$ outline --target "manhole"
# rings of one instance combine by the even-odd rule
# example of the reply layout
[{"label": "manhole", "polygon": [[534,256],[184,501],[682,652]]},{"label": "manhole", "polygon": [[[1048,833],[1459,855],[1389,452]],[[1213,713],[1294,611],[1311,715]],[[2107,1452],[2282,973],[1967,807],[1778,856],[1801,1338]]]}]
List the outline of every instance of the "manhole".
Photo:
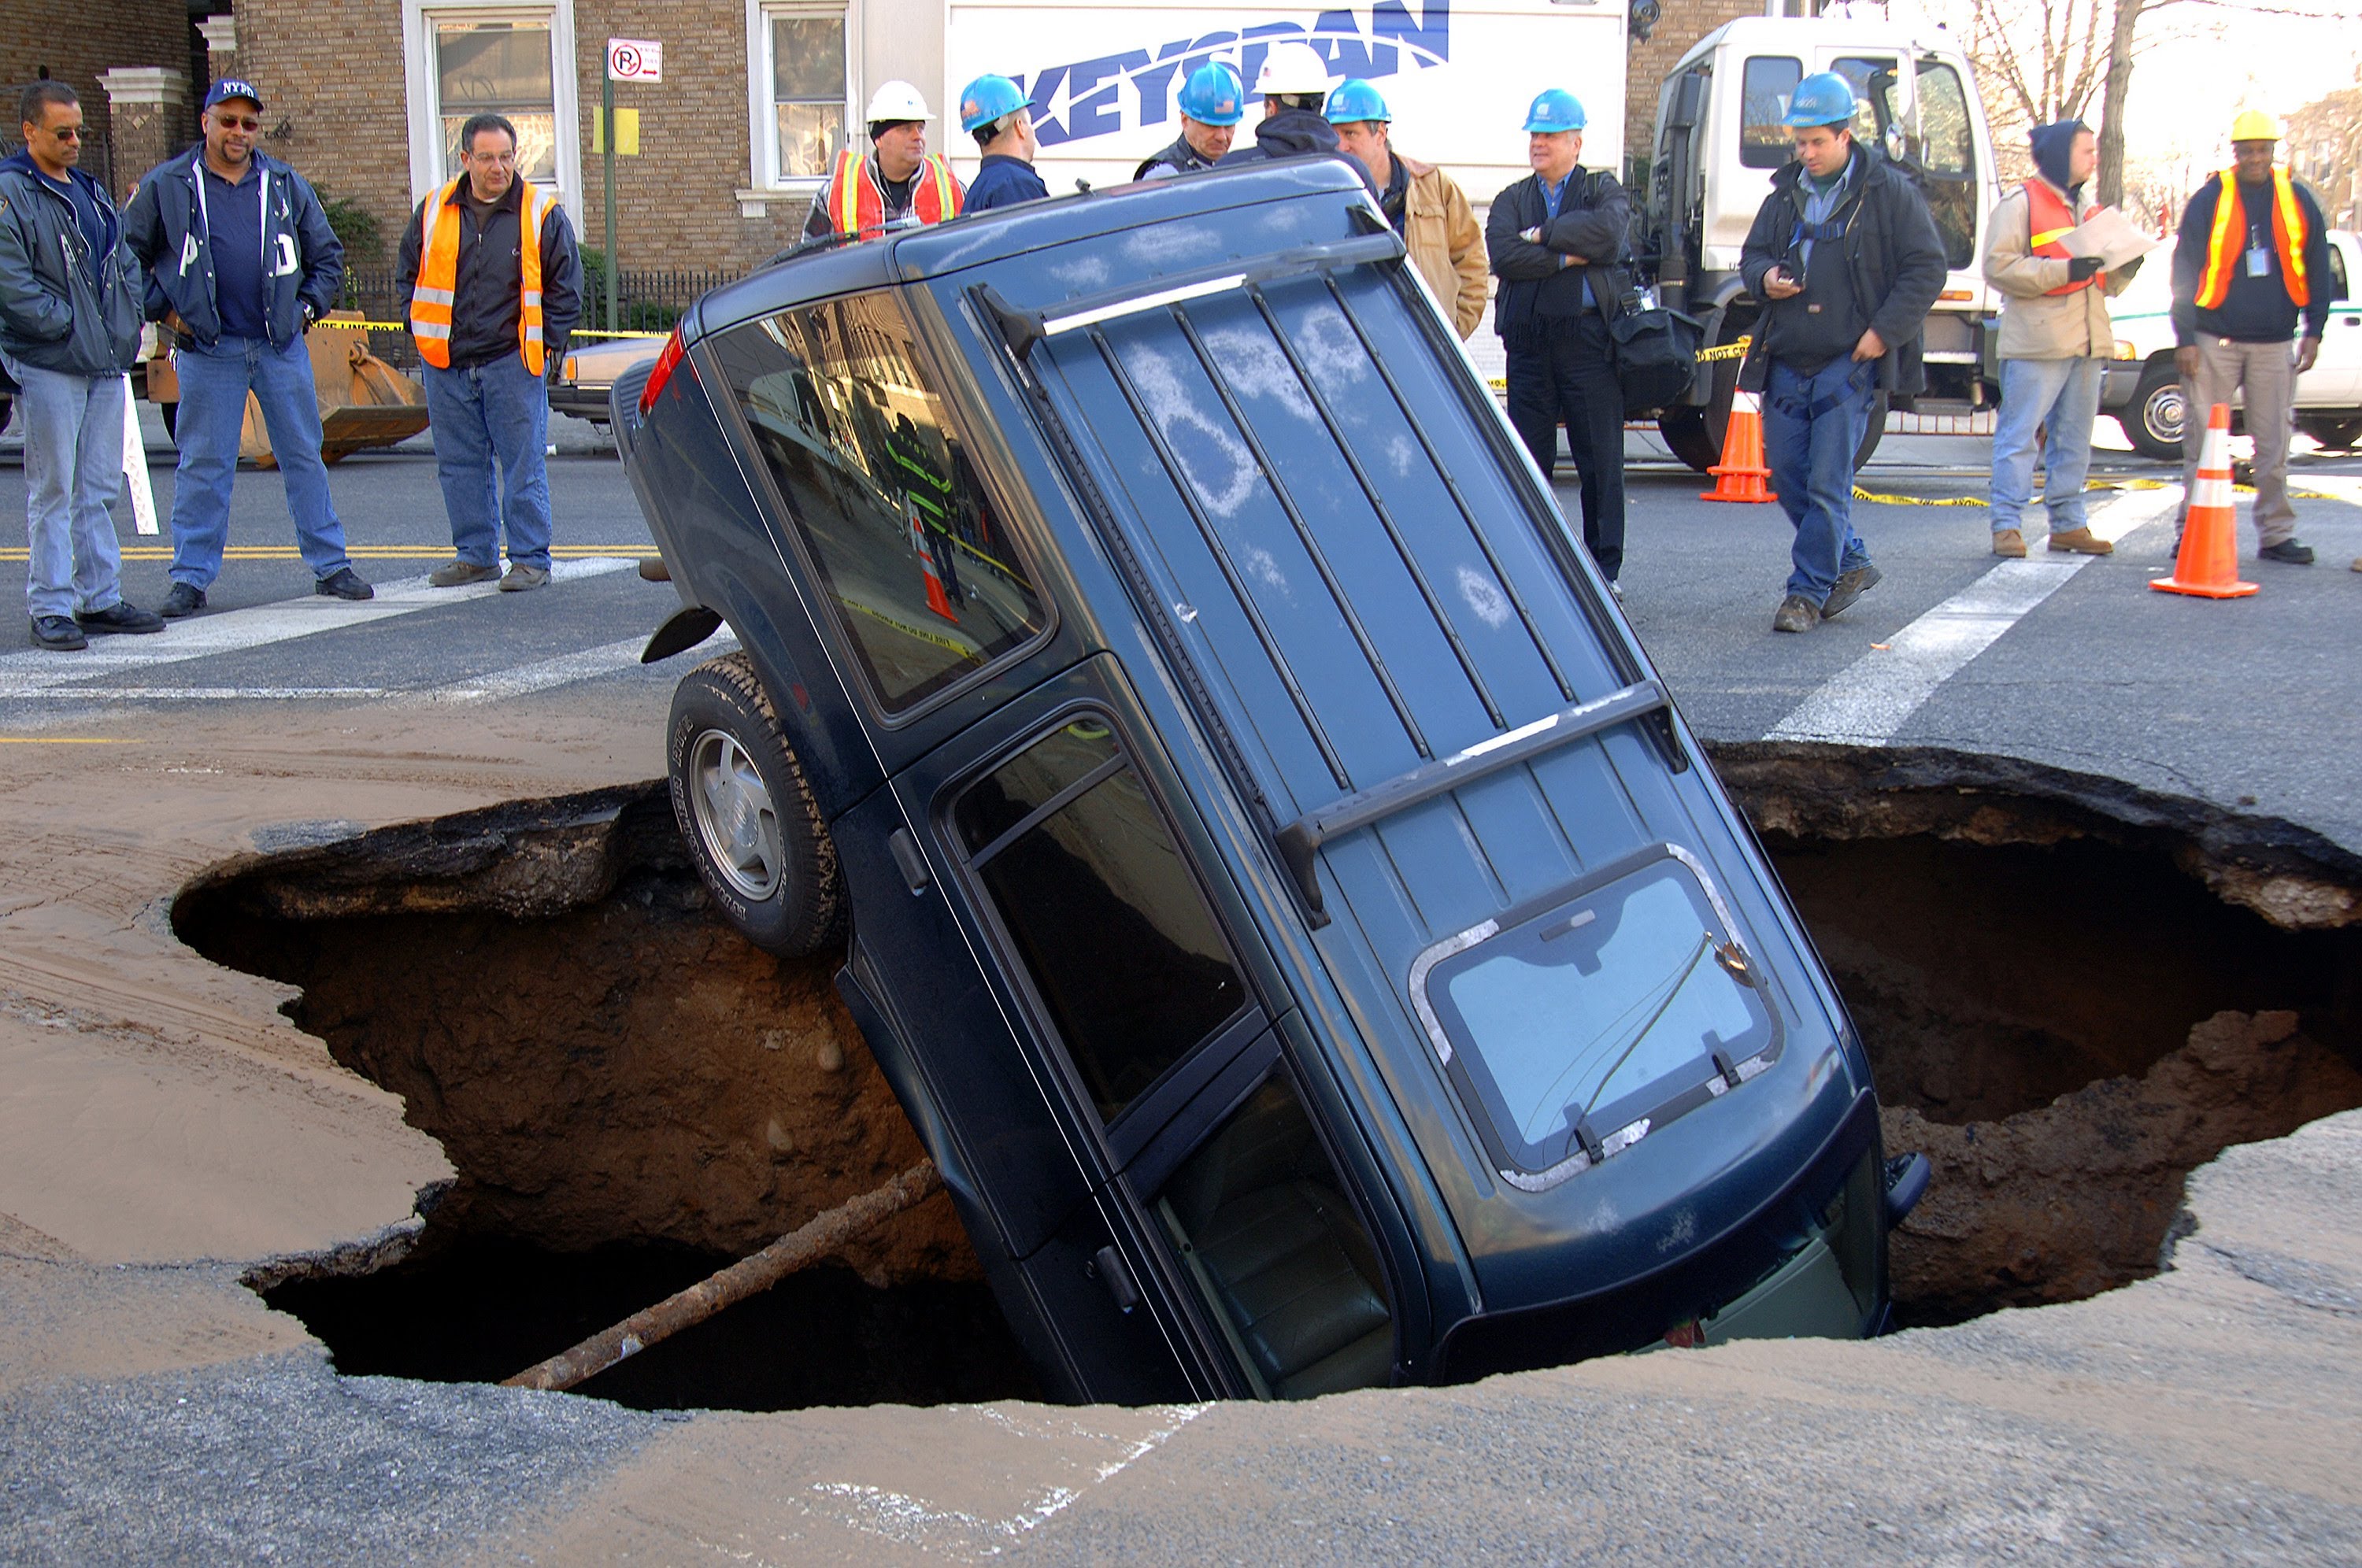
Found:
[{"label": "manhole", "polygon": [[[257,1286],[326,1342],[341,1370],[469,1380],[506,1376],[910,1166],[922,1152],[830,985],[835,957],[782,962],[745,944],[707,907],[658,783],[477,812],[226,863],[182,892],[172,912],[181,937],[215,960],[300,988],[287,1011],[346,1065],[403,1097],[408,1120],[441,1141],[458,1172],[407,1257],[363,1275],[348,1259],[278,1264]],[[1894,1240],[1894,1283],[1901,1320],[1926,1324],[2092,1294],[2156,1272],[2180,1219],[2183,1176],[2218,1152],[2362,1103],[2362,861],[2308,832],[2083,777],[1959,754],[1744,745],[1716,754],[1851,1005],[1877,1067],[1891,1149],[1925,1149],[1938,1168],[1931,1194]],[[584,1391],[652,1408],[963,1401],[1035,1393],[946,1198],[937,1195],[819,1268],[594,1378]]]}]

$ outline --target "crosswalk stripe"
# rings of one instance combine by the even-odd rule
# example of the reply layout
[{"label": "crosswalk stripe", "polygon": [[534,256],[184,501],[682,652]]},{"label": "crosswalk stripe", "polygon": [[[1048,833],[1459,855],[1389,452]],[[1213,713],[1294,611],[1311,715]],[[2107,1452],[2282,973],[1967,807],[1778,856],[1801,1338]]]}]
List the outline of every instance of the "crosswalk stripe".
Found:
[{"label": "crosswalk stripe", "polygon": [[[1926,612],[1893,636],[1884,651],[1870,651],[1812,693],[1768,733],[1767,739],[1876,745],[1889,741],[1934,692],[2097,557],[2076,556],[2001,560],[1959,593]],[[2158,490],[2128,493],[2091,515],[2092,532],[2113,542],[2175,510],[2181,487],[2170,484]]]},{"label": "crosswalk stripe", "polygon": [[[487,674],[419,693],[426,701],[469,703],[502,701],[637,667],[649,638],[644,635]],[[699,650],[701,657],[714,657],[737,647],[736,639],[724,633]]]},{"label": "crosswalk stripe", "polygon": [[[348,547],[348,556],[356,560],[447,560],[453,558],[449,547],[418,545],[361,545]],[[550,554],[558,560],[616,557],[636,560],[658,557],[657,547],[643,544],[554,546]],[[228,546],[224,552],[226,561],[296,561],[303,558],[295,546]],[[119,547],[120,559],[136,562],[170,561],[175,555],[171,546],[125,545]],[[29,547],[0,547],[0,562],[27,562],[29,557]]]},{"label": "crosswalk stripe", "polygon": [[[88,651],[65,655],[41,649],[0,656],[0,699],[54,694],[77,697],[89,690],[82,682],[223,654],[244,651],[326,632],[346,630],[436,607],[487,597],[499,591],[495,580],[449,590],[434,588],[423,575],[381,584],[373,600],[353,602],[315,594],[171,624],[160,634],[138,637],[113,636],[97,640]],[[612,557],[552,562],[552,581],[579,580],[634,568],[634,560]],[[149,694],[130,688],[123,695],[135,700]]]}]

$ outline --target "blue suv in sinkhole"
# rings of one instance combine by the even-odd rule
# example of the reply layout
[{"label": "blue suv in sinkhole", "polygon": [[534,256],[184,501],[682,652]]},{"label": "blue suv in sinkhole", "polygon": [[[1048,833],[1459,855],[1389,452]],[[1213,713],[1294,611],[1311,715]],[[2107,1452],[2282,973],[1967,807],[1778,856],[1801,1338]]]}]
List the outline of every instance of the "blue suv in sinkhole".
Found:
[{"label": "blue suv in sinkhole", "polygon": [[838,987],[949,1188],[1009,1320],[1052,1391],[1078,1402],[1296,1397],[1389,1383],[1447,1381],[1669,1342],[1878,1332],[1888,1316],[1887,1231],[1926,1178],[1924,1159],[1886,1159],[1868,1064],[1843,1005],[1760,849],[1376,207],[1342,162],[1298,159],[1094,192],[795,255],[701,299],[655,360],[617,384],[613,428],[681,602],[647,657],[690,649],[725,624],[742,646],[681,680],[668,738],[675,810],[714,901],[755,942],[786,954],[844,947]]}]

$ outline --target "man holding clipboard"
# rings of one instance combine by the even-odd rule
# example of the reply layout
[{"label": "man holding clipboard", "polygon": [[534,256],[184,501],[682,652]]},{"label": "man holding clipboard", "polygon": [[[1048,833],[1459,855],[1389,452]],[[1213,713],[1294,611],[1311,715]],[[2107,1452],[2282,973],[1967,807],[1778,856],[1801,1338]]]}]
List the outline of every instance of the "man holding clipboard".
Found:
[{"label": "man holding clipboard", "polygon": [[2114,345],[2106,299],[2124,292],[2149,245],[2114,212],[2087,200],[2084,191],[2097,166],[2096,138],[2081,121],[2036,126],[2028,138],[2037,173],[2004,197],[1989,218],[1982,273],[2006,298],[2000,328],[2002,397],[1994,436],[1990,514],[1993,555],[2022,558],[2037,431],[2047,433],[2045,503],[2051,552],[2111,555],[2114,546],[2087,526],[2084,494],[2102,383]]}]

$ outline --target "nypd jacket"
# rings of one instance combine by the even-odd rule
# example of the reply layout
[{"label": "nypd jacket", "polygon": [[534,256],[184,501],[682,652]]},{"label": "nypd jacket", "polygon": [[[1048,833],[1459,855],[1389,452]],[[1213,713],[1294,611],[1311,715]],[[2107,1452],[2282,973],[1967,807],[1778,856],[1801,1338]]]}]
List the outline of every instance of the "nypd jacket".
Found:
[{"label": "nypd jacket", "polygon": [[[1805,294],[1768,303],[1738,384],[1760,391],[1769,361],[1801,345],[1807,334],[1849,344],[1872,328],[1888,348],[1878,370],[1878,389],[1912,396],[1925,390],[1922,348],[1926,316],[1943,289],[1948,274],[1947,252],[1926,203],[1909,176],[1859,141],[1853,148],[1851,181],[1830,222],[1840,226],[1839,238],[1822,242],[1840,248],[1850,314],[1842,326],[1818,320],[1806,326],[1807,314],[1819,315],[1810,276]],[[1774,265],[1799,278],[1807,272],[1797,253],[1805,207],[1802,162],[1793,160],[1777,171],[1742,249],[1741,272],[1750,296],[1765,301],[1764,276]]]},{"label": "nypd jacket", "polygon": [[[130,248],[147,271],[146,315],[155,320],[175,310],[198,341],[210,344],[221,337],[212,262],[197,197],[198,169],[204,152],[202,145],[151,170],[142,180],[124,219]],[[332,307],[344,272],[343,250],[311,185],[290,166],[258,151],[251,156],[257,177],[264,179],[264,242],[269,260],[264,316],[270,342],[281,348],[303,332],[306,307],[315,318]]]},{"label": "nypd jacket", "polygon": [[85,377],[119,375],[128,370],[137,355],[141,317],[138,273],[113,204],[95,181],[76,170],[70,176],[91,195],[105,225],[105,248],[94,285],[87,245],[71,203],[39,176],[28,153],[20,152],[0,163],[0,348],[19,363]]}]

